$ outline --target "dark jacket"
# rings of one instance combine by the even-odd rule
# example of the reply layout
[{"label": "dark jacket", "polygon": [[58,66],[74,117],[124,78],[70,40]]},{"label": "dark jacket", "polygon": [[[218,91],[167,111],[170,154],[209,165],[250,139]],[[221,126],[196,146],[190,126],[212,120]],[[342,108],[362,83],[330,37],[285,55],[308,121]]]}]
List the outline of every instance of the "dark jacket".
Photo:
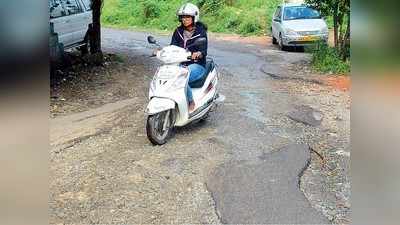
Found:
[{"label": "dark jacket", "polygon": [[188,40],[187,43],[184,43],[184,38],[183,33],[184,29],[182,25],[177,28],[174,32],[173,37],[172,35],[171,45],[174,45],[180,47],[185,48],[193,43],[197,38],[204,37],[207,39],[206,43],[200,46],[194,46],[187,49],[191,52],[195,52],[199,51],[202,53],[202,57],[197,63],[205,67],[206,63],[207,50],[208,46],[207,27],[202,23],[201,22],[197,22],[195,31],[191,39]]}]

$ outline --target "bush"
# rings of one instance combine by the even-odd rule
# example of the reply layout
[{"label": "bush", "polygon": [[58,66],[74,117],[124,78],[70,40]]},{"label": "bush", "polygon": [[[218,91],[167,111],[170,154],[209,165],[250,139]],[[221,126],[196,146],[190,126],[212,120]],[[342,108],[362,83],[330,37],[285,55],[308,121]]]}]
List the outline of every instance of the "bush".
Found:
[{"label": "bush", "polygon": [[250,20],[248,17],[244,17],[247,18],[242,22],[238,28],[238,33],[243,35],[260,34],[262,31],[262,27],[259,22],[255,19],[250,18]]},{"label": "bush", "polygon": [[314,68],[321,72],[327,73],[329,72],[334,73],[338,73],[342,74],[351,72],[350,71],[350,63],[351,62],[347,61],[346,62],[342,61],[336,48],[330,47],[327,44],[323,43],[319,43],[317,47],[313,50],[312,51],[313,56],[312,57],[312,63]]},{"label": "bush", "polygon": [[156,18],[160,16],[161,12],[161,10],[159,4],[161,4],[157,1],[151,0],[145,0],[143,3],[143,14],[146,19]]},{"label": "bush", "polygon": [[226,14],[224,14],[224,28],[228,29],[228,30],[232,31],[236,30],[239,26],[241,22],[240,17],[236,11],[232,10],[227,10]]},{"label": "bush", "polygon": [[203,7],[201,7],[204,11],[205,13],[212,14],[218,14],[224,3],[223,1],[219,0],[202,0],[204,1],[199,4]]}]

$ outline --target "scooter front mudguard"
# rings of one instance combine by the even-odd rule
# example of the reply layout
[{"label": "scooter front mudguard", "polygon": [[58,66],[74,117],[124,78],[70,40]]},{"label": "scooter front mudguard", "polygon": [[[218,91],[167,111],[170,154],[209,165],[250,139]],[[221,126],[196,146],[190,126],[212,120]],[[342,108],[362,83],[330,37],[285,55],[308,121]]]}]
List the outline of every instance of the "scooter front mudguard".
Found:
[{"label": "scooter front mudguard", "polygon": [[166,98],[153,97],[150,101],[145,111],[146,114],[149,115],[153,115],[167,110],[174,109],[175,109],[175,103],[173,100]]}]

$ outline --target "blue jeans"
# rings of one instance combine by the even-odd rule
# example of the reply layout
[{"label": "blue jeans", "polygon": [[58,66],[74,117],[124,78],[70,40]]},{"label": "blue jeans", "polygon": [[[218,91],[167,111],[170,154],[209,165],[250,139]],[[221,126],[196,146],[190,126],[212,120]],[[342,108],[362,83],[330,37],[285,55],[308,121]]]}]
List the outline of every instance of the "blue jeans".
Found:
[{"label": "blue jeans", "polygon": [[193,96],[191,88],[191,84],[201,79],[202,79],[205,74],[205,69],[203,66],[193,63],[195,64],[190,64],[188,67],[190,72],[189,77],[189,84],[187,88],[187,96],[188,102],[192,102],[193,100]]}]

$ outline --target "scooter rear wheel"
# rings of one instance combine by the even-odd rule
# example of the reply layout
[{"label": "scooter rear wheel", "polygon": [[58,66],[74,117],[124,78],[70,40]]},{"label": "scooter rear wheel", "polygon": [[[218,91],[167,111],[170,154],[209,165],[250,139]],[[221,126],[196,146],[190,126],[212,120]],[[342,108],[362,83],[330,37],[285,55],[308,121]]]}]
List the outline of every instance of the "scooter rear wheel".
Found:
[{"label": "scooter rear wheel", "polygon": [[[168,111],[164,111],[157,114],[148,116],[147,120],[146,129],[147,136],[151,143],[155,145],[162,145],[166,143],[168,138],[170,135],[172,127],[172,121],[171,116],[167,116]],[[164,123],[168,124],[167,125],[164,129]],[[169,121],[164,121],[167,120]]]}]

